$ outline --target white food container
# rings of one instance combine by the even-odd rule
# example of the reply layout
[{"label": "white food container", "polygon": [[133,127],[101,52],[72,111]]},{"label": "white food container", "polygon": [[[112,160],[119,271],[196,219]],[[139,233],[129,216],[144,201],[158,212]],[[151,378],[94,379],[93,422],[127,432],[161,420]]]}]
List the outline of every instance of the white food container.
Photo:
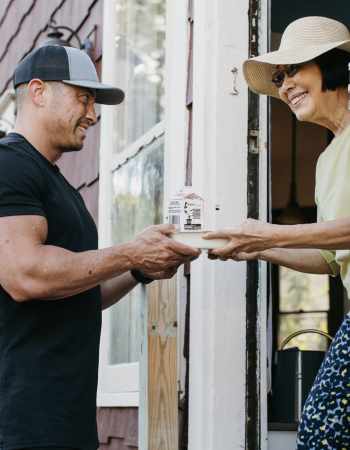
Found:
[{"label": "white food container", "polygon": [[203,236],[206,232],[206,228],[204,218],[204,200],[198,194],[194,193],[192,187],[188,186],[185,186],[170,199],[168,206],[168,222],[176,227],[176,231],[172,236],[173,239],[184,244],[203,250],[215,249],[225,246],[229,241],[225,239],[203,239]]},{"label": "white food container", "polygon": [[224,239],[212,239],[208,240],[201,237],[206,233],[203,231],[201,232],[177,232],[172,235],[172,238],[177,241],[189,246],[204,250],[214,249],[222,247],[228,244],[228,240]]}]

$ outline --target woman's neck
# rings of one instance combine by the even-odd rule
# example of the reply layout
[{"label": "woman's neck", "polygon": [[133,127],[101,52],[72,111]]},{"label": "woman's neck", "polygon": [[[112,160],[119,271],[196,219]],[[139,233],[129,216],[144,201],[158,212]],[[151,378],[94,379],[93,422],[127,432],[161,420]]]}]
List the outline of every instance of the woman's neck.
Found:
[{"label": "woman's neck", "polygon": [[350,112],[348,108],[348,96],[347,89],[341,89],[331,93],[333,94],[327,100],[327,105],[325,109],[327,113],[319,124],[324,126],[333,132],[335,136],[340,135],[350,124]]}]

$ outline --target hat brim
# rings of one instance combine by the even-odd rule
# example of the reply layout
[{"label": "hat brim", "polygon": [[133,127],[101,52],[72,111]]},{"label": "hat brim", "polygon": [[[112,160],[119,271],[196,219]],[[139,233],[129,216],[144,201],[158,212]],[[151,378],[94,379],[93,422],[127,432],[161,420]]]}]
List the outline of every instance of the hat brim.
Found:
[{"label": "hat brim", "polygon": [[96,81],[84,80],[73,81],[69,80],[62,80],[63,83],[71,85],[95,90],[96,94],[96,98],[95,100],[97,104],[114,105],[119,104],[123,102],[125,95],[121,89],[108,85]]},{"label": "hat brim", "polygon": [[282,65],[297,64],[309,61],[326,52],[336,48],[346,51],[350,53],[350,40],[333,42],[327,44],[312,46],[297,47],[292,49],[273,51],[257,57],[246,60],[243,65],[243,72],[249,87],[253,92],[279,98],[278,88],[272,82],[273,71],[276,65]]}]

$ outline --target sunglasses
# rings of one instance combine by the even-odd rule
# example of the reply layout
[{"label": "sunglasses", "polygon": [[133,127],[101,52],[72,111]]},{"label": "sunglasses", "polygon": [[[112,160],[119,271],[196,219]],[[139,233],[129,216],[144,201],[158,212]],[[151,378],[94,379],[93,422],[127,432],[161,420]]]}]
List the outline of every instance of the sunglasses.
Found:
[{"label": "sunglasses", "polygon": [[292,77],[296,75],[296,74],[301,68],[304,64],[291,64],[286,67],[286,68],[278,70],[273,73],[272,79],[272,83],[278,88],[280,88],[283,84],[286,74],[288,77]]}]

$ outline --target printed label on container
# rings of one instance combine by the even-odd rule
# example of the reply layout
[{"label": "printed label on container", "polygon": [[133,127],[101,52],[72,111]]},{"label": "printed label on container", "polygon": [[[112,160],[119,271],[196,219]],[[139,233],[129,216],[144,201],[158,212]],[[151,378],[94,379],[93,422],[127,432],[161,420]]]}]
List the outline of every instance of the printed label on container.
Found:
[{"label": "printed label on container", "polygon": [[185,188],[185,189],[176,195],[170,200],[168,208],[168,219],[169,223],[175,225],[178,231],[203,231],[203,199],[197,195]]}]

